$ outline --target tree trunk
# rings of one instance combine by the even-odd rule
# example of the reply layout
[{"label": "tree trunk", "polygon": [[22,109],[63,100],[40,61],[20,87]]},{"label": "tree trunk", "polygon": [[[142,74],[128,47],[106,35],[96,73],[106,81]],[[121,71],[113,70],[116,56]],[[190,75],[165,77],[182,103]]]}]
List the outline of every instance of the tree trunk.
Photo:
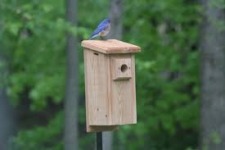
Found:
[{"label": "tree trunk", "polygon": [[[66,87],[65,103],[64,107],[65,117],[64,140],[64,149],[67,150],[77,150],[78,148],[78,102],[79,88],[78,81],[79,69],[78,52],[76,48],[77,43],[77,39],[72,35],[68,33],[67,40],[67,66]],[[66,13],[67,21],[71,23],[71,24],[75,26],[76,25],[77,9],[77,0],[67,0],[66,2],[66,6],[67,10]]]},{"label": "tree trunk", "polygon": [[[217,0],[203,0],[202,3],[204,10],[204,18],[202,30],[200,48],[201,46],[201,141],[201,150],[225,150],[225,13],[224,9],[218,7],[222,5],[215,5],[223,1]],[[223,2],[224,7],[225,2]]]},{"label": "tree trunk", "polygon": [[[111,38],[119,39],[120,40],[122,36],[122,18],[123,4],[123,0],[111,0],[110,2],[110,6],[109,17],[111,21],[111,30],[108,37]],[[103,149],[107,150],[111,150],[113,149],[112,145],[113,141],[113,133],[111,132],[103,132]]]},{"label": "tree trunk", "polygon": [[0,51],[0,150],[6,150],[10,149],[10,140],[15,133],[16,131],[16,120],[15,111],[13,107],[10,103],[9,99],[6,92],[6,83],[5,85],[6,78],[8,74],[8,68],[7,70],[6,60]]},{"label": "tree trunk", "polygon": [[110,6],[109,17],[111,21],[111,30],[109,34],[109,38],[115,38],[120,40],[122,36],[122,20],[123,4],[123,0],[111,0],[110,2]]}]

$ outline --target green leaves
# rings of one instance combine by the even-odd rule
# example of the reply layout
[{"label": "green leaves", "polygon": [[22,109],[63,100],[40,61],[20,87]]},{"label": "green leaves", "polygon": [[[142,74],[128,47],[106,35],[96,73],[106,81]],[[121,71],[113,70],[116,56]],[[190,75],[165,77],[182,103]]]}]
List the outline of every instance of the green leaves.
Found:
[{"label": "green leaves", "polygon": [[[63,129],[62,123],[63,119],[63,114],[60,112],[51,120],[47,126],[43,126],[35,127],[32,129],[24,131],[19,131],[17,137],[12,140],[12,149],[19,149],[17,150],[24,149],[28,149],[37,150],[41,149],[50,150],[54,149],[55,150],[59,150],[63,148],[63,144],[60,139],[62,129]],[[56,144],[54,143],[59,142]]]},{"label": "green leaves", "polygon": [[[162,0],[155,1],[141,0],[132,0],[124,2],[123,25],[123,41],[129,42],[138,45],[142,48],[142,52],[136,55],[136,80],[137,98],[138,124],[133,126],[125,126],[116,132],[115,149],[131,149],[173,150],[188,149],[197,147],[198,130],[199,96],[199,79],[198,81],[199,56],[197,47],[199,23],[201,19],[199,11],[201,7],[193,1],[188,1],[172,0],[168,1]],[[2,0],[5,2],[0,4],[1,15],[0,27],[1,39],[4,49],[10,60],[10,76],[7,77],[9,85],[7,90],[11,97],[13,102],[18,105],[24,101],[24,97],[28,99],[29,103],[30,112],[37,113],[52,107],[48,104],[62,105],[65,89],[65,70],[66,66],[65,51],[66,34],[71,33],[80,41],[88,38],[92,31],[100,20],[108,16],[108,2],[103,0],[93,1],[88,0],[84,1],[79,1],[78,14],[78,25],[74,26],[65,21],[65,15],[64,0],[56,1],[52,0],[40,1],[39,0],[18,2]],[[61,134],[62,120],[62,115],[60,115],[44,126],[37,126],[19,133],[14,142],[21,149],[62,149],[61,137],[57,136]],[[89,137],[84,134],[81,140],[82,148],[93,142],[93,137]],[[80,86],[83,91],[79,91],[84,94],[83,71],[83,65],[81,63]],[[83,108],[80,108],[80,120],[83,127],[85,121],[85,114]],[[79,52],[82,53],[79,42]]]},{"label": "green leaves", "polygon": [[[168,149],[166,150],[184,149],[190,146],[190,144],[197,145],[197,137],[199,106],[199,79],[198,81],[199,55],[197,49],[198,27],[200,18],[199,7],[198,5],[192,2],[176,1],[178,0],[164,1],[162,0],[149,2],[144,0],[140,1],[132,0],[134,1],[129,1],[130,5],[127,2],[126,12],[134,17],[124,17],[125,28],[124,41],[130,41],[142,47],[142,53],[136,56],[136,72],[138,123],[140,124],[144,124],[145,126],[135,128],[135,130],[140,130],[139,139],[145,139],[146,135],[151,141],[151,145],[146,138],[146,144],[152,149]],[[184,137],[180,145],[177,144],[177,139],[179,139],[181,133],[186,132],[186,130],[192,131],[185,137]],[[195,140],[189,140],[189,136],[193,138]]]},{"label": "green leaves", "polygon": [[63,95],[65,88],[65,83],[63,77],[58,75],[54,75],[54,76],[45,77],[45,79],[41,79],[40,82],[36,83],[34,88],[31,91],[29,95],[29,96],[32,101],[31,110],[39,110],[44,108],[47,107],[47,103],[49,100],[49,99],[53,101],[54,103],[58,104],[61,102],[62,102],[64,94]]}]

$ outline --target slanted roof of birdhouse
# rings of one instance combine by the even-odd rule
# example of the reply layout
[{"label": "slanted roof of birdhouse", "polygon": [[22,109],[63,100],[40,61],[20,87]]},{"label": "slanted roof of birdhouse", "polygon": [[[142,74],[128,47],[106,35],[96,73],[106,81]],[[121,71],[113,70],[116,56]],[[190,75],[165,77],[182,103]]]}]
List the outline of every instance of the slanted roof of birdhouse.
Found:
[{"label": "slanted roof of birdhouse", "polygon": [[129,53],[136,53],[141,51],[141,48],[135,45],[128,43],[124,42],[114,39],[111,39],[107,40],[84,40],[81,45],[85,48],[93,50],[101,53],[108,54],[112,54]]}]

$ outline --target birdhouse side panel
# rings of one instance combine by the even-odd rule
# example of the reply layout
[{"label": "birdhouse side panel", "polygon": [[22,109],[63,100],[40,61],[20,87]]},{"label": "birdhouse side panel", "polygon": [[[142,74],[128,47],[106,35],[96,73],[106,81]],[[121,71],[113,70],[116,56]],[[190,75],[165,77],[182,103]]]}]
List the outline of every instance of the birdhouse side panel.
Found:
[{"label": "birdhouse side panel", "polygon": [[107,83],[107,78],[108,66],[107,68],[109,61],[108,56],[105,55],[94,51],[88,50],[87,49],[84,51],[85,67],[85,84],[86,104],[86,113],[87,121],[89,125],[108,125],[109,123],[109,107]]}]

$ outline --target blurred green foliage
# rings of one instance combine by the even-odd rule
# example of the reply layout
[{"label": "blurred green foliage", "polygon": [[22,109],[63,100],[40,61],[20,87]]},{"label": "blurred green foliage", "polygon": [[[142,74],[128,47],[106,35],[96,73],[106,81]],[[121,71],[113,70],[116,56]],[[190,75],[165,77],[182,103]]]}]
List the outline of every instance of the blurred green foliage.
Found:
[{"label": "blurred green foliage", "polygon": [[[114,149],[145,150],[189,150],[193,148],[197,148],[199,119],[199,56],[197,46],[198,42],[200,15],[200,7],[195,1],[189,0],[171,0],[167,1],[163,0],[152,1],[144,0],[126,0],[123,4],[124,6],[123,21],[123,31],[122,40],[128,42],[138,45],[142,48],[142,52],[136,55],[136,72],[138,121],[137,125],[128,126],[124,126],[115,132],[114,145]],[[65,71],[66,65],[65,44],[66,40],[65,36],[67,32],[73,33],[80,41],[87,38],[100,20],[108,16],[109,2],[102,0],[90,1],[92,0],[78,1],[78,26],[74,27],[65,21],[65,6],[64,1],[44,0],[25,0],[21,1],[13,0],[2,0],[0,4],[0,33],[4,53],[8,56],[10,64],[10,75],[7,80],[9,85],[8,92],[12,99],[12,103],[17,106],[23,105],[28,100],[29,108],[27,111],[34,114],[44,113],[54,113],[47,117],[47,121],[37,122],[33,117],[33,126],[31,123],[28,127],[23,123],[18,134],[14,139],[12,145],[18,149],[41,149],[45,150],[54,149],[62,149],[62,132],[63,118],[61,106],[63,102],[65,89]],[[84,134],[85,123],[84,106],[83,101],[79,110],[80,122],[80,149],[90,149],[94,142],[93,135]],[[84,95],[83,63],[81,59],[80,66],[80,79],[81,95]],[[80,45],[77,46],[82,58],[82,49]],[[54,107],[59,108],[53,111]],[[26,119],[21,122],[28,122]]]}]

